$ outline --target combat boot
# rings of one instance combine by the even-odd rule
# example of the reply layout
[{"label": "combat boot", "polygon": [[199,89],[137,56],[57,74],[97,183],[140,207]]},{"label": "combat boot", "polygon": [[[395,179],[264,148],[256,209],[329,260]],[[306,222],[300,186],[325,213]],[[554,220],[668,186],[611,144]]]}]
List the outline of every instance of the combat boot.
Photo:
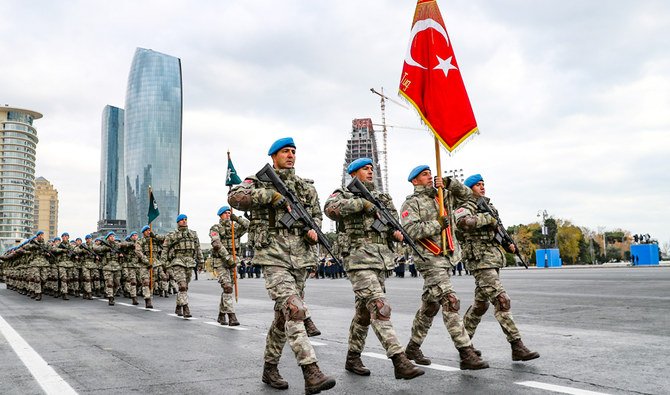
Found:
[{"label": "combat boot", "polygon": [[220,312],[216,321],[222,325],[228,325],[226,313],[222,313]]},{"label": "combat boot", "polygon": [[182,310],[182,306],[178,305],[177,305],[175,310],[175,314],[178,316],[183,316]]},{"label": "combat boot", "polygon": [[423,365],[430,365],[431,361],[429,358],[425,357],[421,350],[420,345],[410,340],[410,341],[406,348],[405,353],[408,359],[413,360],[416,364]]},{"label": "combat boot", "polygon": [[32,299],[35,299],[36,295],[34,291],[30,291],[29,293],[29,297]]},{"label": "combat boot", "polygon": [[319,393],[323,390],[327,390],[333,388],[337,382],[331,377],[324,375],[319,368],[316,362],[306,365],[301,365],[305,382],[305,394],[315,394]]},{"label": "combat boot", "polygon": [[65,300],[69,300],[69,298],[67,294],[65,293],[62,294],[62,299]]},{"label": "combat boot", "polygon": [[361,353],[352,351],[348,351],[345,366],[345,370],[361,376],[370,376],[370,370],[365,367],[361,359]]},{"label": "combat boot", "polygon": [[262,382],[267,384],[273,388],[278,389],[288,389],[289,385],[288,384],[279,373],[277,365],[265,362],[262,376]]},{"label": "combat boot", "polygon": [[183,316],[184,318],[188,318],[192,317],[190,310],[187,304],[182,306],[183,310]]},{"label": "combat boot", "polygon": [[162,297],[167,298],[168,298],[168,294],[166,290],[163,290],[162,293]]},{"label": "combat boot", "polygon": [[310,316],[303,321],[305,328],[308,337],[313,337],[321,335],[320,331],[315,325]]},{"label": "combat boot", "polygon": [[240,324],[236,317],[236,314],[234,313],[228,313],[229,321],[229,326],[239,326]]},{"label": "combat boot", "polygon": [[145,298],[145,308],[148,309],[153,309],[152,300],[151,298],[147,298],[146,300]]},{"label": "combat boot", "polygon": [[108,298],[108,304],[109,306],[113,306],[115,305],[114,298],[113,296]]},{"label": "combat boot", "polygon": [[37,301],[41,301],[42,299],[42,295],[43,294],[40,293],[36,294],[35,300]]},{"label": "combat boot", "polygon": [[472,346],[473,350],[474,351],[476,355],[481,357],[482,354],[481,351],[475,348],[473,344]]},{"label": "combat boot", "polygon": [[391,357],[394,367],[394,373],[396,379],[405,379],[409,380],[422,375],[426,372],[414,366],[411,362],[407,357],[404,352],[399,352],[401,353],[396,354]]},{"label": "combat boot", "polygon": [[471,345],[466,347],[458,348],[459,353],[460,357],[460,370],[475,370],[484,369],[489,367],[488,363],[479,358]]},{"label": "combat boot", "polygon": [[137,299],[137,297],[132,297],[132,305],[138,305],[139,303]]},{"label": "combat boot", "polygon": [[539,353],[530,350],[526,348],[521,339],[517,339],[511,343],[512,353],[512,361],[526,361],[534,359],[539,358]]}]

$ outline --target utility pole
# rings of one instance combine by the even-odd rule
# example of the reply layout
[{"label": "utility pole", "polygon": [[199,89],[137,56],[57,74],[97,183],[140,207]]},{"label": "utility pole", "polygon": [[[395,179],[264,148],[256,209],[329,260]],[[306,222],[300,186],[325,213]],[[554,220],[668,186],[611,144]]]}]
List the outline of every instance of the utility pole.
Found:
[{"label": "utility pole", "polygon": [[383,165],[383,186],[384,192],[388,193],[388,159],[387,136],[387,128],[385,114],[385,100],[388,100],[406,109],[408,109],[405,105],[388,97],[383,94],[384,91],[382,86],[381,93],[372,88],[369,90],[380,97],[381,114],[382,122],[383,146],[383,154],[384,158]]}]

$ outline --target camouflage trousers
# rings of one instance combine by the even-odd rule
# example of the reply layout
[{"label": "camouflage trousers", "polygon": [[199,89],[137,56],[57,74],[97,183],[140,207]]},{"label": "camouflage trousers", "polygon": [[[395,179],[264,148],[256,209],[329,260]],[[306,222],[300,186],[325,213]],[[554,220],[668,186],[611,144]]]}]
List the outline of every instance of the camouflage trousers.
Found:
[{"label": "camouflage trousers", "polygon": [[78,267],[73,267],[68,269],[69,287],[69,291],[76,294],[80,291],[79,290],[80,272]]},{"label": "camouflage trousers", "polygon": [[[226,314],[231,313],[235,313],[233,302],[234,283],[232,279],[231,274],[232,269],[221,267],[216,269],[218,273],[218,280],[222,288],[222,292],[219,307],[219,313]],[[236,275],[234,272],[232,275]]]},{"label": "camouflage trousers", "polygon": [[121,286],[120,281],[121,270],[103,270],[103,276],[105,284],[105,294],[107,298],[114,297],[117,289]]},{"label": "camouflage trousers", "polygon": [[173,265],[168,270],[169,276],[176,282],[178,289],[176,300],[176,305],[181,306],[188,305],[188,285],[194,272],[193,269],[185,266],[181,266]]},{"label": "camouflage trousers", "polygon": [[137,286],[139,274],[139,269],[134,267],[123,267],[122,272],[122,277],[124,280],[124,291],[130,294],[130,297],[137,297]]},{"label": "camouflage trousers", "polygon": [[67,294],[69,291],[68,282],[69,284],[69,274],[72,268],[59,266],[57,268],[57,278],[60,279],[60,293],[63,294]]},{"label": "camouflage trousers", "polygon": [[352,284],[355,297],[355,314],[352,320],[349,333],[348,350],[360,354],[364,349],[369,326],[372,326],[373,331],[384,348],[388,357],[404,352],[390,320],[391,308],[386,299],[384,283],[384,270],[365,269],[347,271],[347,275]]},{"label": "camouflage trousers", "polygon": [[477,327],[480,322],[482,317],[489,307],[489,303],[493,304],[495,308],[494,314],[509,342],[522,338],[517,328],[510,310],[511,302],[504,289],[500,281],[499,274],[499,269],[490,268],[475,270],[472,273],[475,279],[475,295],[473,305],[468,308],[463,320],[466,329],[471,339],[474,335]]},{"label": "camouflage trousers", "polygon": [[310,315],[303,300],[305,283],[308,273],[306,269],[296,269],[277,266],[264,266],[265,278],[265,286],[271,299],[275,302],[275,317],[267,333],[264,360],[269,363],[278,364],[285,344],[287,340],[294,354],[299,365],[307,365],[317,362],[316,356],[313,347],[309,341],[303,321]]},{"label": "camouflage trousers", "polygon": [[154,290],[158,289],[158,290],[167,292],[169,289],[168,284],[169,280],[169,276],[163,266],[161,265],[158,266],[154,265],[153,272],[153,283],[154,281],[153,288]]},{"label": "camouflage trousers", "polygon": [[96,287],[96,285],[99,281],[99,273],[97,268],[89,268],[83,267],[81,273],[81,279],[84,292],[90,294]]},{"label": "camouflage trousers", "polygon": [[450,279],[450,268],[433,268],[421,271],[424,281],[422,297],[422,305],[416,314],[412,325],[411,340],[416,344],[421,345],[426,337],[434,319],[441,307],[443,321],[449,333],[456,348],[466,347],[471,345],[470,338],[466,331],[462,320],[458,312],[460,306],[460,302],[452,286]]},{"label": "camouflage trousers", "polygon": [[28,267],[28,278],[31,284],[31,290],[37,294],[42,294],[42,284],[48,280],[50,269],[49,267]]},{"label": "camouflage trousers", "polygon": [[151,282],[152,276],[154,281],[156,281],[156,274],[155,267],[152,274],[149,267],[144,266],[139,268],[139,277],[142,289],[142,295],[144,299],[149,299],[152,297]]}]

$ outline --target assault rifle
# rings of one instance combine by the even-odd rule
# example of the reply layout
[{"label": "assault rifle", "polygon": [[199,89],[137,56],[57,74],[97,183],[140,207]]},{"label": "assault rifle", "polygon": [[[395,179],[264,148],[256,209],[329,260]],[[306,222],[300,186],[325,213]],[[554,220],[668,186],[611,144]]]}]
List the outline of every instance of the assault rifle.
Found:
[{"label": "assault rifle", "polygon": [[347,185],[347,189],[354,194],[367,200],[376,207],[378,215],[372,225],[372,229],[380,233],[390,228],[399,231],[403,236],[403,242],[410,246],[417,255],[424,261],[426,261],[426,259],[419,251],[413,240],[407,233],[402,226],[379,200],[375,198],[358,178],[354,177],[351,182]]},{"label": "assault rifle", "polygon": [[514,244],[515,246],[514,253],[519,259],[525,268],[528,269],[527,263],[526,263],[521,255],[518,247],[503,225],[497,213],[493,210],[484,197],[480,197],[477,202],[477,206],[480,212],[489,213],[492,217],[496,219],[497,223],[495,231],[495,241],[501,245],[505,251],[512,253],[510,246]]},{"label": "assault rifle", "polygon": [[117,248],[113,246],[106,241],[101,239],[102,240],[100,240],[102,244],[110,248],[111,251],[116,254],[123,255],[123,252]]},{"label": "assault rifle", "polygon": [[301,219],[305,225],[305,231],[312,230],[316,232],[318,241],[327,251],[338,264],[339,262],[332,251],[330,243],[319,227],[314,221],[310,214],[306,210],[303,205],[294,193],[290,191],[284,183],[274,171],[270,164],[266,164],[255,176],[261,181],[271,183],[277,190],[287,201],[290,209],[280,218],[279,222],[288,229],[292,228],[293,224]]},{"label": "assault rifle", "polygon": [[96,259],[96,260],[100,258],[98,254],[93,251],[84,243],[80,244],[80,247],[86,251],[89,255],[90,256]]},{"label": "assault rifle", "polygon": [[32,237],[29,242],[30,243],[36,244],[44,254],[50,257],[53,257],[53,255],[46,245],[44,244],[42,244],[36,241],[37,240],[36,237]]}]

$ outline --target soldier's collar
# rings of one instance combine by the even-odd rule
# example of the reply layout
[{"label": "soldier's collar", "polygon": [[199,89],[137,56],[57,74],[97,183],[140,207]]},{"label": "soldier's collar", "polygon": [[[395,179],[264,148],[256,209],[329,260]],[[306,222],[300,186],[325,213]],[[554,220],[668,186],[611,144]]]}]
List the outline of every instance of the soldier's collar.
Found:
[{"label": "soldier's collar", "polygon": [[374,191],[375,190],[375,186],[374,182],[366,181],[361,181],[364,186],[370,191]]},{"label": "soldier's collar", "polygon": [[414,187],[415,193],[421,194],[425,194],[431,197],[432,198],[436,196],[437,195],[437,191],[432,185],[426,186],[421,185],[417,185],[415,186]]},{"label": "soldier's collar", "polygon": [[280,178],[284,180],[295,177],[295,168],[292,168],[288,169],[275,169],[275,171],[279,176]]}]

